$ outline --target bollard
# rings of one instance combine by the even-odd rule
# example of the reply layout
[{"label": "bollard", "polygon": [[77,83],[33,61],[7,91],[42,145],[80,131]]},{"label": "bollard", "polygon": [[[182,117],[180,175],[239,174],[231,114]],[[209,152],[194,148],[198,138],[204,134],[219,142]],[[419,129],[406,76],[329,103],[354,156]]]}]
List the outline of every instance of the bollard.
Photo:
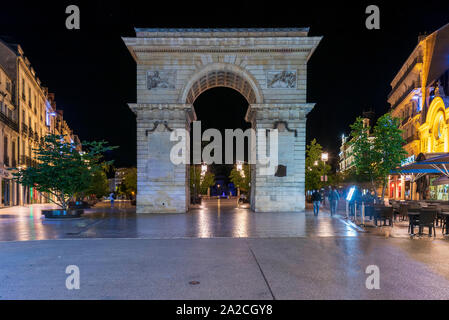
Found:
[{"label": "bollard", "polygon": [[346,208],[345,217],[348,218],[349,216],[349,203],[350,202],[346,201]]},{"label": "bollard", "polygon": [[362,221],[361,225],[364,226],[365,212],[365,206],[364,202],[362,202],[361,215]]}]

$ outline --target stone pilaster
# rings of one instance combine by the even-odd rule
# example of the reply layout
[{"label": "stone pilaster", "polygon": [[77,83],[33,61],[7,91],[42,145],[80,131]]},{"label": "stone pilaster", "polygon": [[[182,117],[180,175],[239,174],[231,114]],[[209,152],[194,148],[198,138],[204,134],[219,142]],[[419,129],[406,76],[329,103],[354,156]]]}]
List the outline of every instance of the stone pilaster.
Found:
[{"label": "stone pilaster", "polygon": [[[305,103],[300,103],[296,104],[251,104],[246,115],[246,120],[252,123],[252,127],[256,130],[261,129],[278,129],[278,165],[286,166],[286,176],[265,175],[261,173],[262,166],[258,163],[252,166],[251,189],[251,206],[253,211],[260,212],[270,212],[303,211],[305,208],[305,159],[306,137],[306,116],[315,104]],[[257,152],[257,161],[259,161],[259,152]],[[256,142],[256,150],[258,151],[259,146]]]},{"label": "stone pilaster", "polygon": [[[180,213],[188,211],[189,203],[189,168],[187,164],[175,164],[170,161],[170,153],[173,146],[179,142],[169,140],[172,132],[177,129],[185,129],[188,133],[190,129],[190,122],[197,119],[192,105],[188,104],[129,104],[130,109],[137,115],[137,169],[138,173],[137,190],[137,213]],[[186,143],[186,159],[190,158],[190,151],[189,146],[190,140],[187,136]]]}]

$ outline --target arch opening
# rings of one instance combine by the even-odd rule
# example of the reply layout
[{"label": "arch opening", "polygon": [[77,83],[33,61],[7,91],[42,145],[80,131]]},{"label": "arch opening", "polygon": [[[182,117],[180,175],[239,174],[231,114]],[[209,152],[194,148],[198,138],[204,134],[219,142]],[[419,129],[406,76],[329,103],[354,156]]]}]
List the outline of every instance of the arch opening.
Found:
[{"label": "arch opening", "polygon": [[[237,197],[244,193],[249,198],[249,191],[244,188],[241,189],[233,184],[230,177],[231,172],[236,166],[237,160],[237,150],[234,139],[232,150],[232,163],[226,161],[226,142],[226,137],[225,130],[229,129],[233,130],[238,129],[245,130],[251,128],[251,124],[245,121],[244,118],[249,105],[247,98],[239,91],[228,86],[212,86],[204,91],[194,100],[193,104],[197,117],[197,121],[201,121],[201,138],[206,130],[211,129],[215,129],[219,131],[222,138],[220,143],[222,152],[221,157],[221,162],[206,165],[207,172],[214,174],[214,184],[205,189],[197,176],[203,166],[193,162],[194,142],[194,134],[190,135],[191,142],[190,147],[191,162],[190,171],[190,192],[193,203],[199,194],[205,199],[212,197],[211,201],[205,201],[204,206],[215,205],[214,197],[229,197],[230,204],[235,205],[236,201],[230,198]],[[242,159],[244,163],[248,163],[248,157],[249,141],[244,138],[244,154]],[[211,141],[201,141],[201,153],[209,143],[216,141],[214,136]],[[191,133],[193,129],[193,124],[191,124]],[[196,189],[195,185],[202,186]],[[202,158],[202,164],[204,164],[204,158]]]},{"label": "arch opening", "polygon": [[231,88],[237,91],[245,97],[249,104],[257,103],[256,95],[250,83],[245,79],[239,75],[231,71],[222,70],[218,71],[211,71],[200,77],[192,84],[188,93],[186,102],[192,105],[195,101],[201,94],[209,89],[216,87],[226,87]]}]

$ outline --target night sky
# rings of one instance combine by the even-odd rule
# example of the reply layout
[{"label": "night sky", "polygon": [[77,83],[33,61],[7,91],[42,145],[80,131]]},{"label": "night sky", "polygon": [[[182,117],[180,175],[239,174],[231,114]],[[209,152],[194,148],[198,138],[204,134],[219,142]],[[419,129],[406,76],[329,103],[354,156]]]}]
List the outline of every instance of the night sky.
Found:
[{"label": "night sky", "polygon": [[[135,117],[126,104],[136,101],[135,76],[135,63],[121,39],[122,36],[135,36],[133,27],[310,27],[309,36],[325,36],[308,64],[308,102],[317,102],[314,110],[308,115],[307,140],[315,139],[336,159],[342,133],[349,134],[349,126],[362,111],[372,108],[378,116],[388,110],[387,97],[391,81],[417,43],[419,33],[434,31],[449,22],[449,1],[426,1],[417,6],[408,1],[390,3],[374,2],[349,2],[337,1],[330,6],[318,0],[307,6],[304,1],[272,1],[270,5],[240,1],[235,3],[211,1],[203,3],[196,1],[184,1],[182,5],[171,1],[122,1],[2,1],[0,13],[0,37],[6,41],[20,43],[43,84],[56,94],[57,107],[64,110],[64,116],[70,127],[84,140],[106,140],[119,147],[113,156],[117,167],[136,165],[136,148]],[[196,111],[206,127],[243,128],[247,103],[242,97],[227,90],[213,89],[199,97],[195,104]],[[65,8],[70,4],[79,5],[81,13],[81,30],[67,30],[65,26]],[[365,7],[374,3],[380,7],[381,30],[366,30],[365,25]]]}]

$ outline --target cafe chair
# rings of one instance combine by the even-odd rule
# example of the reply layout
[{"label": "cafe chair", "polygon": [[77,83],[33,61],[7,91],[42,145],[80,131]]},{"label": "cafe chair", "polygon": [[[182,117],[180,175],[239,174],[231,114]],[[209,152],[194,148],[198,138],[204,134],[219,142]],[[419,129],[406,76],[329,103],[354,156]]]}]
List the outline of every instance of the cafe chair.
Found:
[{"label": "cafe chair", "polygon": [[[412,235],[414,235],[414,228],[415,226],[419,226],[419,222],[420,216],[418,215],[410,215],[409,217],[409,221],[408,232]],[[419,213],[421,209],[412,206],[407,208],[407,214]]]},{"label": "cafe chair", "polygon": [[383,224],[385,227],[387,219],[389,222],[389,226],[393,226],[394,214],[393,207],[383,207],[381,211],[381,214],[380,219],[382,223],[382,220],[384,224]]},{"label": "cafe chair", "polygon": [[437,213],[436,209],[431,208],[433,209],[422,208],[420,211],[418,226],[419,224],[419,234],[421,235],[423,232],[424,227],[428,227],[429,229],[429,236],[433,235],[432,234],[432,230],[433,230],[433,234],[435,238],[435,221],[437,214]]},{"label": "cafe chair", "polygon": [[408,217],[408,209],[406,204],[400,204],[399,211],[399,220],[401,221],[405,221]]}]

